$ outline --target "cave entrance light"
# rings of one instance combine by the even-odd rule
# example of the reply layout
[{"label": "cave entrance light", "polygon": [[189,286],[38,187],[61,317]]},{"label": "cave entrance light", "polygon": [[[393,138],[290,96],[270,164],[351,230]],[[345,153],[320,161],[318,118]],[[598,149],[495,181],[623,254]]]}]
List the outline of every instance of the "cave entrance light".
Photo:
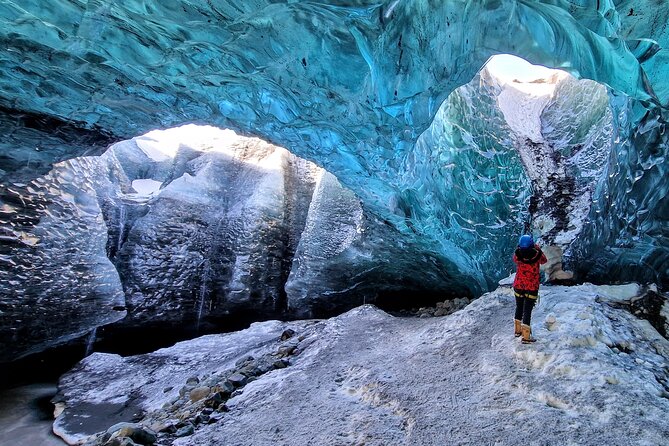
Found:
[{"label": "cave entrance light", "polygon": [[485,66],[489,73],[503,85],[509,85],[527,94],[534,96],[550,96],[554,93],[555,87],[559,81],[570,75],[564,71],[553,69],[538,65],[534,65],[519,57],[507,54],[500,54],[494,56],[489,59]]},{"label": "cave entrance light", "polygon": [[411,215],[427,215],[432,218],[412,222],[422,233],[433,234],[453,259],[458,254],[458,261],[471,277],[483,277],[479,282],[483,288],[496,286],[497,280],[506,276],[513,265],[505,254],[513,251],[520,234],[529,229],[544,245],[556,245],[556,252],[565,253],[583,226],[589,212],[596,184],[602,176],[611,151],[612,118],[607,87],[590,80],[579,80],[564,71],[535,65],[515,56],[504,54],[491,57],[470,82],[453,91],[441,105],[428,129],[419,137],[406,169],[405,201],[419,208]]}]

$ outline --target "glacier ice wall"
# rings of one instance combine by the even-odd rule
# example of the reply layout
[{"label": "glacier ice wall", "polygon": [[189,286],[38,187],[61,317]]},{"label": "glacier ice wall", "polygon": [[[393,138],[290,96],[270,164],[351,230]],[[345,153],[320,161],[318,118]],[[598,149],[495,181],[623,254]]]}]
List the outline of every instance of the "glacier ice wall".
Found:
[{"label": "glacier ice wall", "polygon": [[320,177],[313,195],[304,230],[299,241],[288,280],[285,286],[290,314],[302,317],[335,314],[365,303],[374,303],[385,308],[417,307],[450,296],[472,295],[477,288],[466,275],[458,274],[456,266],[436,250],[415,237],[401,234],[391,225],[366,211],[357,196],[343,187],[331,173],[324,171]]},{"label": "glacier ice wall", "polygon": [[[318,169],[315,165],[292,155],[286,150],[258,140],[239,138],[229,145],[224,142],[213,143],[211,150],[181,145],[165,167],[157,169],[150,178],[157,183],[158,190],[141,205],[145,211],[128,225],[114,259],[126,291],[129,316],[122,323],[130,327],[172,324],[178,327],[198,327],[201,322],[210,324],[226,316],[239,317],[246,312],[258,319],[283,314],[286,298],[283,288],[291,267],[291,262],[306,216]],[[141,152],[142,138],[118,144],[109,151],[115,154]],[[127,197],[124,204],[128,210],[139,205]]]},{"label": "glacier ice wall", "polygon": [[89,155],[98,155],[104,152],[117,138],[100,128],[83,128],[62,119],[46,115],[23,112],[7,109],[0,105],[0,133],[4,136],[0,142],[0,182],[4,184],[11,182],[24,182],[49,172],[54,163],[77,157]]},{"label": "glacier ice wall", "polygon": [[31,353],[83,335],[95,327],[122,319],[126,315],[124,294],[117,271],[106,255],[107,230],[94,189],[102,184],[110,185],[113,167],[100,162],[95,158],[80,158],[56,165],[49,174],[23,186],[9,186],[0,188],[0,240],[0,339],[0,360]]},{"label": "glacier ice wall", "polygon": [[0,353],[5,359],[62,342],[113,321],[105,330],[124,336],[144,330],[188,334],[217,330],[267,318],[330,315],[369,301],[389,306],[420,305],[462,289],[469,295],[468,286],[459,286],[466,278],[452,275],[456,268],[412,238],[402,235],[391,225],[366,212],[356,194],[342,187],[331,174],[275,145],[209,127],[190,126],[154,133],[115,144],[100,157],[84,157],[57,164],[50,173],[18,188],[4,190],[2,209],[11,220],[0,222],[0,230],[10,244],[2,253],[0,273],[2,322],[0,332],[15,341]]},{"label": "glacier ice wall", "polygon": [[182,331],[198,331],[201,318],[210,323],[218,316],[239,316],[243,311],[252,312],[256,319],[284,313],[286,297],[283,288],[291,266],[292,255],[305,220],[318,168],[281,148],[256,140],[238,138],[229,132],[199,128],[199,137],[191,136],[192,147],[180,145],[173,132],[164,132],[160,141],[149,135],[114,145],[100,157],[84,157],[57,164],[49,174],[21,186],[3,187],[0,229],[4,241],[0,269],[0,333],[5,341],[0,356],[3,361],[78,337],[99,326],[114,322],[124,327],[173,326]]},{"label": "glacier ice wall", "polygon": [[445,252],[471,276],[470,280],[482,290],[488,289],[501,277],[509,274],[511,267],[507,253],[513,250],[517,233],[521,230],[526,219],[530,185],[517,152],[512,149],[514,133],[507,123],[497,101],[502,88],[484,71],[469,83],[452,93],[440,108],[430,128],[419,138],[414,150],[405,161],[403,180],[406,184],[403,203],[404,208],[414,215],[412,223],[420,228],[419,233],[438,234],[435,238]]},{"label": "glacier ice wall", "polygon": [[432,124],[419,138],[415,148],[405,160],[400,179],[404,183],[401,206],[411,217],[411,229],[425,238],[433,237],[436,245],[460,266],[481,289],[486,289],[514,269],[508,254],[513,251],[519,232],[532,231],[543,245],[551,246],[552,252],[568,252],[571,244],[582,228],[591,206],[591,195],[601,177],[612,147],[612,116],[606,88],[596,82],[576,79],[564,73],[527,83],[502,81],[484,69],[469,83],[453,92],[438,111]]},{"label": "glacier ice wall", "polygon": [[669,214],[669,201],[667,197],[667,151],[669,147],[669,136],[667,130],[668,117],[666,111],[648,111],[637,102],[614,94],[611,102],[615,104],[614,127],[615,147],[608,162],[603,176],[593,197],[594,205],[583,230],[573,245],[574,264],[582,276],[590,280],[603,282],[612,280],[625,281],[633,280],[658,283],[669,287],[669,253],[667,249]]}]

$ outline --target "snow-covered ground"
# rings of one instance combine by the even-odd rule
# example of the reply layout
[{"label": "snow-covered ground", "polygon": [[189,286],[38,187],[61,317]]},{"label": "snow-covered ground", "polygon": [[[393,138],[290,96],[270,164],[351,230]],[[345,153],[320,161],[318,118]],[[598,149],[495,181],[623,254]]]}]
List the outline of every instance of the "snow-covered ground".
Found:
[{"label": "snow-covered ground", "polygon": [[[250,329],[232,334],[207,336],[149,354],[129,358],[93,353],[59,383],[65,410],[55,424],[55,430],[72,442],[85,438],[76,433],[91,433],[121,420],[113,415],[122,407],[128,417],[144,411],[143,422],[155,429],[194,418],[202,408],[202,400],[191,401],[186,381],[197,376],[200,386],[212,386],[240,365],[239,360],[249,355],[255,358],[282,356],[290,346],[289,367],[272,369],[239,388],[227,402],[228,412],[221,413],[213,424],[196,424],[193,434],[178,438],[171,434],[159,435],[157,444],[182,446],[235,445],[569,445],[669,445],[669,342],[650,325],[620,307],[642,291],[637,285],[599,287],[589,284],[573,287],[543,287],[532,325],[538,343],[524,346],[512,335],[513,297],[510,288],[501,288],[478,299],[461,311],[440,318],[395,318],[369,305],[325,321],[269,322],[254,324]],[[286,327],[297,333],[286,341],[279,338]]]}]

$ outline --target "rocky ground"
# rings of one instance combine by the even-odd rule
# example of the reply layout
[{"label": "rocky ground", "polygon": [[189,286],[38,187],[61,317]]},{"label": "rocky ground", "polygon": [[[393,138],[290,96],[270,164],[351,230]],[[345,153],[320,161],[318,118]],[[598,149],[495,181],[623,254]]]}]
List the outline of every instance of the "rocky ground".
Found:
[{"label": "rocky ground", "polygon": [[[130,357],[96,353],[88,357],[61,379],[57,398],[59,415],[53,430],[71,444],[130,446],[144,444],[185,446],[230,445],[416,445],[543,444],[586,445],[669,444],[669,342],[647,321],[628,311],[633,302],[639,303],[645,291],[635,285],[600,287],[588,284],[575,287],[544,287],[540,304],[535,309],[533,327],[538,343],[524,346],[512,334],[513,295],[506,286],[479,298],[461,310],[444,317],[396,318],[369,305],[325,321],[263,322],[236,333],[206,336],[149,354]],[[653,324],[665,323],[668,305],[664,302]]]},{"label": "rocky ground", "polygon": [[461,297],[459,298],[451,299],[436,303],[434,307],[421,307],[402,310],[395,312],[391,312],[394,316],[405,317],[418,317],[422,318],[431,317],[439,317],[448,315],[462,309],[474,300],[467,297]]}]

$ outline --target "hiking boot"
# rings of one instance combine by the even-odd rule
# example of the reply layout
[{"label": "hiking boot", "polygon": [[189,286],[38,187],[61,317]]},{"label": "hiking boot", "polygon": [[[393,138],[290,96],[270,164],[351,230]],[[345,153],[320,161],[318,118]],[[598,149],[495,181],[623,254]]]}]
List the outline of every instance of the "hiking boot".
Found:
[{"label": "hiking boot", "polygon": [[522,324],[521,327],[521,331],[522,337],[521,341],[523,344],[527,344],[531,343],[536,342],[536,339],[532,337],[531,328],[529,325]]},{"label": "hiking boot", "polygon": [[516,337],[520,337],[521,335],[521,321],[516,319],[514,319],[514,336]]}]

